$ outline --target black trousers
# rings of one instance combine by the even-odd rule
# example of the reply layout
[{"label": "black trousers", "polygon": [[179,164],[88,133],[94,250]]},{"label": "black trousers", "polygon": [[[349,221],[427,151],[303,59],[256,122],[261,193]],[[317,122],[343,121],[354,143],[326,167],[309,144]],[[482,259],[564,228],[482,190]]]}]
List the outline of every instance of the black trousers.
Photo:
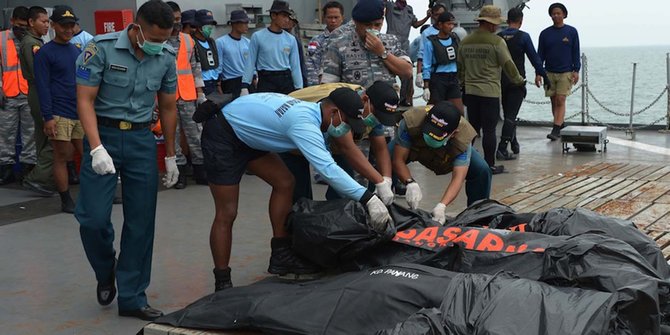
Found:
[{"label": "black trousers", "polygon": [[516,127],[517,123],[516,120],[522,103],[527,94],[527,90],[525,86],[502,86],[502,104],[504,119],[501,136],[501,141],[512,141],[516,136]]},{"label": "black trousers", "polygon": [[456,73],[432,73],[430,80],[430,104],[435,104],[442,101],[461,98],[461,92]]},{"label": "black trousers", "polygon": [[482,137],[482,145],[484,152],[484,158],[489,166],[495,166],[496,138],[496,127],[498,122],[500,110],[500,98],[484,97],[466,94],[464,102],[467,107],[468,119],[473,127]]},{"label": "black trousers", "polygon": [[217,88],[218,80],[205,80],[204,83],[205,86],[202,88],[205,95],[208,95],[217,91]]},{"label": "black trousers", "polygon": [[232,94],[234,99],[239,97],[240,95],[241,90],[242,86],[242,77],[236,77],[238,78],[233,78],[221,81],[222,92],[225,94]]},{"label": "black trousers", "polygon": [[301,198],[313,199],[313,195],[311,181],[310,166],[308,161],[304,156],[295,154],[288,152],[278,154],[293,175],[295,180],[295,185],[293,195],[293,203],[294,203]]},{"label": "black trousers", "polygon": [[258,77],[257,92],[270,92],[277,93],[288,94],[294,91],[295,89],[292,76],[290,70],[278,71],[266,71],[262,70],[258,72]]}]

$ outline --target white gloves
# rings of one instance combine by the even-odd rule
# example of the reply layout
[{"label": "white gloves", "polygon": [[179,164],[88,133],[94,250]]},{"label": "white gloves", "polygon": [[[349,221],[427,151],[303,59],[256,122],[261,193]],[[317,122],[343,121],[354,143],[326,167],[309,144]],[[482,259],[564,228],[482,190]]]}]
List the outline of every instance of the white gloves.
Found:
[{"label": "white gloves", "polygon": [[249,92],[248,88],[242,88],[240,92],[240,96],[245,96],[249,94]]},{"label": "white gloves", "polygon": [[374,194],[366,204],[369,216],[369,222],[373,229],[378,232],[383,232],[391,221],[391,218],[386,207],[382,201]]},{"label": "white gloves", "polygon": [[423,98],[427,103],[430,99],[430,89],[428,88],[424,88],[423,94]]},{"label": "white gloves", "polygon": [[389,177],[383,177],[383,181],[375,185],[376,187],[375,193],[377,194],[383,203],[387,206],[392,205],[394,198],[394,194],[392,190],[392,179]]},{"label": "white gloves", "polygon": [[203,103],[207,100],[205,94],[203,93],[199,93],[197,99],[196,104],[199,105]]},{"label": "white gloves", "polygon": [[438,203],[434,208],[432,212],[432,218],[433,220],[438,222],[443,225],[445,224],[446,220],[446,215],[445,213],[446,209],[446,205],[442,203]]},{"label": "white gloves", "polygon": [[406,198],[407,202],[411,209],[415,209],[418,208],[419,204],[422,199],[422,193],[419,184],[416,182],[412,182],[406,185],[407,190],[406,191]]},{"label": "white gloves", "polygon": [[113,161],[111,157],[103,146],[102,144],[95,148],[90,151],[90,155],[92,156],[92,167],[95,172],[100,175],[111,174],[115,174],[116,172]]},{"label": "white gloves", "polygon": [[176,162],[176,156],[172,156],[170,157],[165,157],[165,161],[166,173],[163,179],[163,185],[167,188],[174,186],[178,180],[179,175],[179,171]]},{"label": "white gloves", "polygon": [[417,73],[416,80],[415,79],[415,84],[418,88],[422,88],[423,86],[423,82],[422,73]]}]

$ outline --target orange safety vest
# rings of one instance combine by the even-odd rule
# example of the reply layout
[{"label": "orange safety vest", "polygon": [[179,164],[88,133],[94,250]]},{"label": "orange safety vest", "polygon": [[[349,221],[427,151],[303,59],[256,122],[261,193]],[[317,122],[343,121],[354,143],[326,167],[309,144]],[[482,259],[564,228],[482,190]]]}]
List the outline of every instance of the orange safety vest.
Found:
[{"label": "orange safety vest", "polygon": [[177,83],[176,98],[186,101],[191,101],[197,99],[195,84],[191,66],[190,60],[194,52],[194,42],[192,38],[184,33],[180,33],[180,44],[176,59],[177,72]]},{"label": "orange safety vest", "polygon": [[5,97],[15,97],[21,94],[28,95],[28,83],[23,77],[15,44],[14,39],[10,37],[8,29],[0,33],[0,48],[2,67],[2,89]]}]

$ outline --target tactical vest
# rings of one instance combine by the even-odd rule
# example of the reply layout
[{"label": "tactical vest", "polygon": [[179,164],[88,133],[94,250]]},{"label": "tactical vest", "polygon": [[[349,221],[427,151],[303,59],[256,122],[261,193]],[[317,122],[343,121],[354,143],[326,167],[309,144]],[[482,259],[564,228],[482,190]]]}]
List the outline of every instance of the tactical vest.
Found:
[{"label": "tactical vest", "polygon": [[412,143],[409,155],[409,161],[417,161],[432,171],[437,175],[441,175],[449,173],[453,170],[453,163],[457,156],[465,152],[471,144],[476,134],[474,128],[470,125],[468,121],[461,117],[457,133],[448,141],[446,145],[440,148],[432,148],[427,145],[423,138],[423,133],[421,129],[429,109],[424,107],[414,107],[403,113],[403,119],[405,120]]},{"label": "tactical vest", "polygon": [[[526,77],[525,66],[525,53],[523,49],[520,44],[522,34],[517,29],[517,32],[513,34],[503,34],[503,31],[497,34],[504,39],[506,43],[514,63],[516,66],[520,75],[525,78]],[[514,84],[512,83],[504,72],[502,72],[501,80],[502,86],[514,86]]]},{"label": "tactical vest", "polygon": [[177,74],[177,85],[176,96],[177,100],[181,99],[185,101],[192,101],[197,99],[195,84],[190,61],[194,51],[194,41],[190,36],[183,33],[179,34],[180,43],[176,58]]},{"label": "tactical vest", "polygon": [[438,35],[434,35],[428,36],[428,40],[432,43],[433,49],[433,53],[436,59],[435,68],[439,65],[446,65],[451,63],[456,62],[458,49],[459,39],[457,35],[451,32],[450,37],[452,41],[452,44],[448,46],[441,45]]},{"label": "tactical vest", "polygon": [[0,33],[0,49],[2,65],[2,88],[4,96],[10,98],[15,97],[21,94],[28,95],[28,83],[24,78],[22,73],[14,39],[10,37],[8,29]]},{"label": "tactical vest", "polygon": [[218,54],[214,40],[210,38],[207,38],[206,41],[209,45],[209,49],[203,47],[202,44],[197,41],[195,43],[196,48],[198,57],[200,61],[202,71],[213,70],[219,68],[219,61]]}]

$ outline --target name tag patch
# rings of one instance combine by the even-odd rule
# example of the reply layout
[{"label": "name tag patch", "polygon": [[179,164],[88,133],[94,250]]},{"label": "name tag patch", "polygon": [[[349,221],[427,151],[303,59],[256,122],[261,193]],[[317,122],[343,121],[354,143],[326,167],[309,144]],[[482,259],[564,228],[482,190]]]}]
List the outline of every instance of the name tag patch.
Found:
[{"label": "name tag patch", "polygon": [[110,64],[110,70],[123,72],[127,72],[128,70],[129,69],[125,66],[114,64]]}]

